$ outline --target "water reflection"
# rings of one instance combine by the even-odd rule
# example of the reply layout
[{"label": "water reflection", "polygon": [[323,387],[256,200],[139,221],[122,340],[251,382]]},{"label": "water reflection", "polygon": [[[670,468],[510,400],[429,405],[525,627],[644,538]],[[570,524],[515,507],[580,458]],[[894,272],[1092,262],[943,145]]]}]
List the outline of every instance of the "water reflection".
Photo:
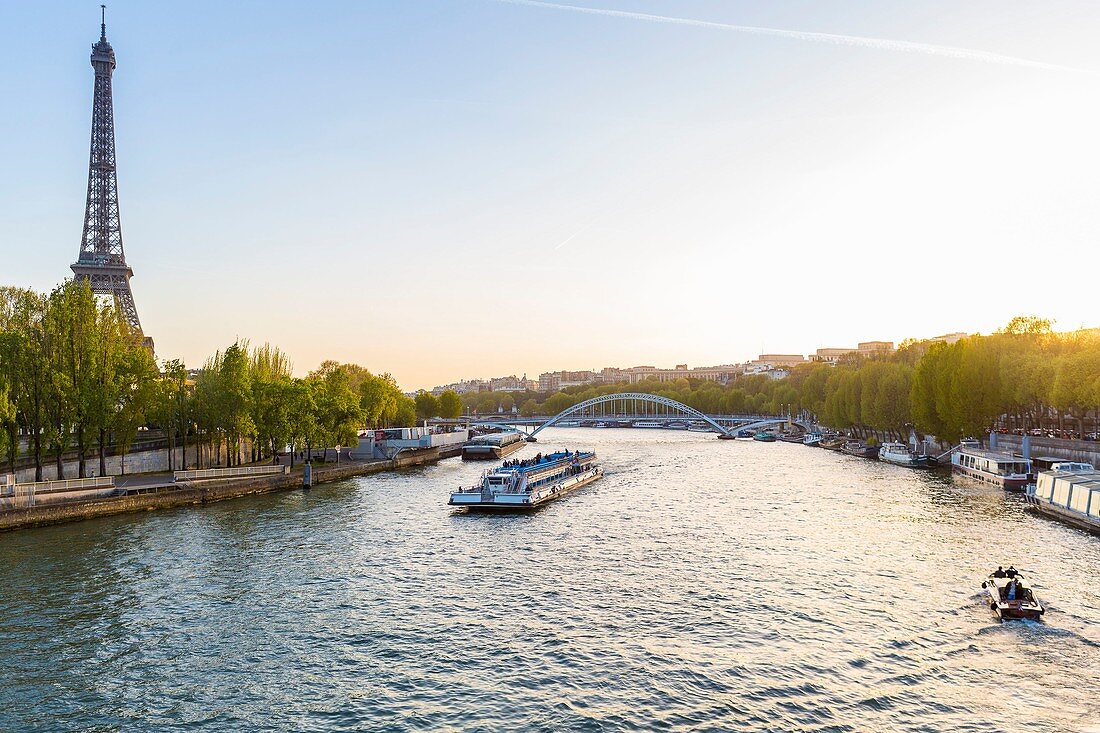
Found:
[{"label": "water reflection", "polygon": [[[608,477],[530,515],[460,516],[444,504],[451,488],[474,481],[483,467],[451,461],[432,467],[204,507],[121,517],[0,536],[5,563],[0,576],[0,729],[15,730],[49,719],[55,728],[260,730],[431,729],[595,730],[623,727],[766,731],[1008,729],[996,721],[1025,721],[1041,730],[1081,731],[1100,716],[1095,696],[1079,694],[1094,681],[1100,654],[1097,542],[1081,532],[1030,514],[1019,501],[991,489],[955,484],[948,475],[913,471],[794,445],[715,440],[699,433],[573,429],[550,431],[537,448],[596,446]],[[1050,610],[1044,624],[997,624],[976,592],[989,567],[1012,562],[1023,569]]]}]

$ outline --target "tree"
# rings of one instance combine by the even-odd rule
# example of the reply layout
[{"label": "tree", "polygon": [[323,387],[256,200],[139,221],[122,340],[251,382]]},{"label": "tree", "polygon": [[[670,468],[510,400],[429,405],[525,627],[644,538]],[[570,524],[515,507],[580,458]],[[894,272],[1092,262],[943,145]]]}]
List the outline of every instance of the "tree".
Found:
[{"label": "tree", "polygon": [[290,435],[289,397],[292,367],[288,358],[280,349],[267,344],[252,350],[249,365],[251,388],[251,416],[254,429],[254,460],[280,452],[289,441]]},{"label": "tree", "polygon": [[462,401],[454,390],[446,390],[439,396],[439,416],[446,419],[456,419],[462,416],[463,409]]},{"label": "tree", "polygon": [[419,392],[415,398],[415,413],[417,418],[424,419],[428,419],[440,416],[441,412],[441,404],[439,399],[429,392]]},{"label": "tree", "polygon": [[391,426],[396,427],[409,427],[414,425],[416,421],[416,404],[414,400],[402,394],[398,397],[397,408]]},{"label": "tree", "polygon": [[[288,440],[294,449],[303,443],[307,451],[307,455],[311,455],[313,445],[319,440],[320,431],[314,394],[316,382],[312,380],[293,379],[287,393],[288,427]],[[291,466],[294,466],[294,450],[291,454]]]},{"label": "tree", "polygon": [[363,418],[368,426],[377,428],[386,426],[393,420],[397,412],[398,404],[398,398],[402,396],[397,384],[389,374],[373,375],[368,373],[359,384],[360,403],[363,410]]},{"label": "tree", "polygon": [[357,429],[362,425],[364,414],[361,397],[352,386],[351,372],[341,367],[311,373],[308,378],[313,384],[313,393],[319,432],[326,450],[330,446],[348,445],[357,439]]},{"label": "tree", "polygon": [[556,415],[561,412],[570,407],[576,403],[573,397],[562,392],[559,392],[552,395],[543,403],[543,407],[546,413],[550,415]]},{"label": "tree", "polygon": [[252,434],[255,428],[251,415],[251,404],[252,398],[247,349],[247,345],[237,342],[225,349],[218,371],[218,388],[217,398],[222,430],[225,434],[227,443],[227,465],[239,465],[242,440],[244,436]]}]

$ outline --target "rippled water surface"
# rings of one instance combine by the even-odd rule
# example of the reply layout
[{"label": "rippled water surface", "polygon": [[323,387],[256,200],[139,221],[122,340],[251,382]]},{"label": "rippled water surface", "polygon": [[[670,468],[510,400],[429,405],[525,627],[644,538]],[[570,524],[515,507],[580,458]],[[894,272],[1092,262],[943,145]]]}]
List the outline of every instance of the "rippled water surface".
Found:
[{"label": "rippled water surface", "polygon": [[[538,448],[595,446],[608,476],[530,516],[457,515],[444,504],[450,488],[473,481],[483,467],[451,460],[426,468],[196,508],[124,516],[0,535],[0,730],[475,730],[1010,731],[1100,731],[1100,539],[1027,512],[1019,500],[992,489],[956,485],[951,479],[795,445],[715,440],[709,435],[658,431],[561,429],[547,432]],[[1044,623],[997,623],[978,596],[980,578],[993,565],[1022,566],[1049,610]]]}]

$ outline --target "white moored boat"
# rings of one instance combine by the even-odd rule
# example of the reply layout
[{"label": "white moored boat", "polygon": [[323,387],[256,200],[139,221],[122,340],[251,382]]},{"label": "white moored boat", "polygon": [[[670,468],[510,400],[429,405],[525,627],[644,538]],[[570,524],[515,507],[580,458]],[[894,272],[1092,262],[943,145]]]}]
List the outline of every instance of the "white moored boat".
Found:
[{"label": "white moored boat", "polygon": [[936,461],[934,457],[926,455],[920,455],[912,451],[909,445],[901,442],[888,442],[882,444],[879,450],[879,456],[880,460],[902,466],[913,468],[929,468],[936,465]]},{"label": "white moored boat", "polygon": [[1031,481],[1031,465],[1028,459],[1001,452],[982,450],[977,447],[977,440],[963,440],[951,456],[952,469],[953,473],[981,483],[990,484],[1008,490],[1023,491]]},{"label": "white moored boat", "polygon": [[483,510],[530,510],[564,495],[602,477],[604,471],[596,463],[596,453],[589,451],[561,451],[525,460],[508,461],[502,466],[483,475],[480,486],[460,489],[452,494],[448,503],[452,506]]}]

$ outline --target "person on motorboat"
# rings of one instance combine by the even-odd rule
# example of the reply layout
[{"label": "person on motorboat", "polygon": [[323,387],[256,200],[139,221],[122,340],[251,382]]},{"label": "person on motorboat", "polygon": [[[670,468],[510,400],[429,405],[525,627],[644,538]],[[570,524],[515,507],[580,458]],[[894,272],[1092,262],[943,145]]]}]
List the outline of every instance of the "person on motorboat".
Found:
[{"label": "person on motorboat", "polygon": [[1014,577],[1008,584],[1006,590],[1006,600],[1012,601],[1020,599],[1020,584]]},{"label": "person on motorboat", "polygon": [[1006,570],[1006,577],[1011,578],[1016,578],[1019,573],[1013,566],[1010,566],[1008,570]]},{"label": "person on motorboat", "polygon": [[999,578],[1003,578],[1007,577],[1006,572],[1004,571],[1002,566],[998,566],[997,570],[992,573],[992,577]]}]

